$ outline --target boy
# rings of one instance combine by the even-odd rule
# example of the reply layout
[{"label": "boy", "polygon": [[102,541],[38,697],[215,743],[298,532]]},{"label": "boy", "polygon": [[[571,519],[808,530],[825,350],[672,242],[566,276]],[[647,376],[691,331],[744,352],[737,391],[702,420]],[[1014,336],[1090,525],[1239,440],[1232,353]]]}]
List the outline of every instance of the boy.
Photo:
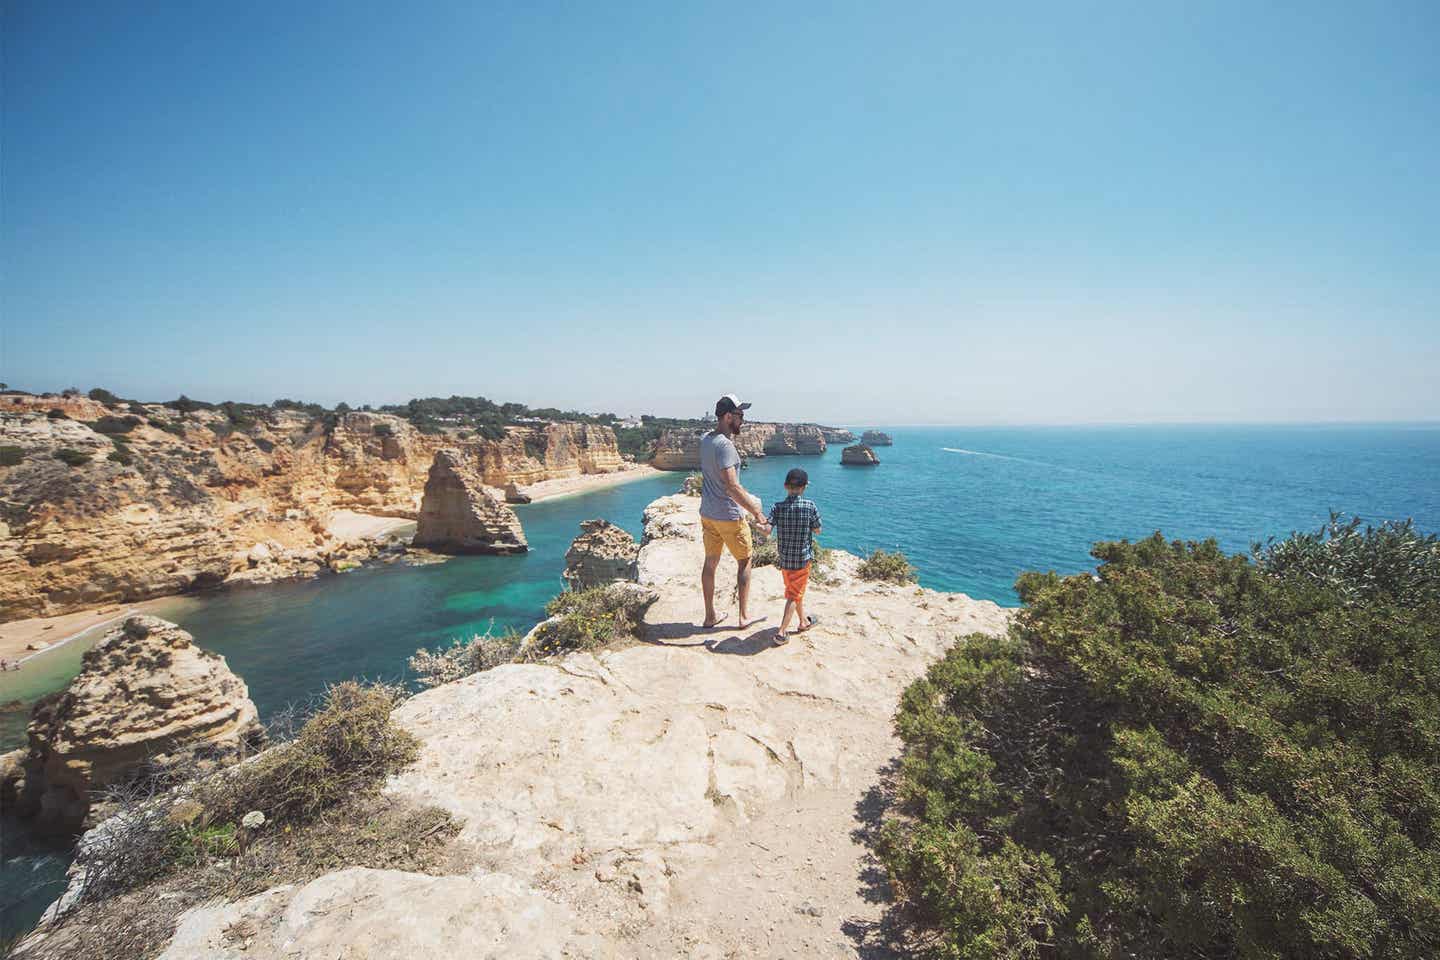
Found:
[{"label": "boy", "polygon": [[815,617],[806,617],[802,600],[808,583],[812,555],[812,536],[821,532],[820,514],[815,502],[801,498],[808,485],[808,474],[802,469],[796,468],[789,471],[784,481],[787,497],[772,507],[768,519],[776,535],[778,560],[777,564],[784,579],[786,604],[775,642],[779,645],[787,643],[792,614],[798,616],[796,633],[805,631],[816,622]]}]

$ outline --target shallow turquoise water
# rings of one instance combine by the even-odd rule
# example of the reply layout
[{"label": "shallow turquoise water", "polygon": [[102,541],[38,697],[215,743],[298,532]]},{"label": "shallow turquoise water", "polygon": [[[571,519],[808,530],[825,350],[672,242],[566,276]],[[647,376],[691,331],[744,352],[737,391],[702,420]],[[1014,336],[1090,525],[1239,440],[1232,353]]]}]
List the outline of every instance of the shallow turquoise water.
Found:
[{"label": "shallow turquoise water", "polygon": [[[1024,569],[1084,570],[1092,566],[1088,546],[1096,540],[1145,537],[1158,528],[1171,538],[1216,537],[1229,551],[1245,550],[1255,540],[1319,526],[1334,508],[1375,520],[1413,518],[1423,530],[1440,530],[1440,425],[1356,426],[1169,426],[1068,428],[889,428],[896,445],[879,449],[880,467],[841,467],[838,445],[822,457],[763,458],[741,473],[744,485],[768,502],[781,498],[783,474],[797,464],[811,472],[810,496],[822,508],[825,544],[857,552],[899,548],[917,565],[923,585],[1012,604],[1014,576]],[[682,475],[674,474],[519,509],[532,552],[520,557],[472,557],[424,567],[378,566],[320,580],[173,599],[156,613],[183,625],[246,680],[262,716],[315,695],[326,683],[354,677],[402,679],[416,646],[435,646],[494,626],[526,629],[541,617],[544,603],[560,589],[564,553],[581,520],[604,516],[638,535],[644,505],[678,488]],[[21,833],[5,830],[7,860],[0,870],[0,907],[4,929],[29,924],[57,890],[64,854],[14,850]],[[20,700],[20,708],[0,713],[0,751],[20,744],[29,701],[66,683],[78,670],[82,641],[0,676],[0,702]]]}]

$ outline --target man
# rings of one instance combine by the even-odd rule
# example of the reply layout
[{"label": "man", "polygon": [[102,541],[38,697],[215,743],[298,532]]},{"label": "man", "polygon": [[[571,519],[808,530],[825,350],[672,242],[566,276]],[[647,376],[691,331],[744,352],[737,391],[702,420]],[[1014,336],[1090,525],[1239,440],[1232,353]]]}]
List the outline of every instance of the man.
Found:
[{"label": "man", "polygon": [[769,529],[761,502],[744,490],[738,479],[740,458],[733,439],[739,435],[749,403],[740,401],[734,394],[726,394],[715,405],[717,428],[701,438],[700,459],[703,478],[700,510],[705,555],[701,578],[705,609],[704,627],[711,628],[721,623],[714,606],[715,575],[724,549],[728,549],[738,562],[737,578],[739,626],[743,629],[765,618],[751,619],[748,614],[752,548],[751,532],[744,515],[749,514],[767,535]]}]

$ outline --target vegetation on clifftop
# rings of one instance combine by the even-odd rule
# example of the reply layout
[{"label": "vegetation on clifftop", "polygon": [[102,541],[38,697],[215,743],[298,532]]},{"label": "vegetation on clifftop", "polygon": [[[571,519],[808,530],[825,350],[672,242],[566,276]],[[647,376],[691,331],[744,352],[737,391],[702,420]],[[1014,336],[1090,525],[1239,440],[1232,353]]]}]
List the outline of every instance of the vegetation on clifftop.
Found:
[{"label": "vegetation on clifftop", "polygon": [[896,724],[905,746],[898,782],[899,805],[880,833],[879,852],[919,937],[935,955],[957,958],[1123,957],[1290,958],[1432,958],[1440,954],[1440,545],[1403,524],[1367,529],[1335,519],[1323,530],[1257,548],[1253,557],[1227,556],[1212,542],[1099,543],[1097,575],[1022,574],[1016,586],[1027,606],[1004,639],[975,634],[956,646],[902,697]]}]

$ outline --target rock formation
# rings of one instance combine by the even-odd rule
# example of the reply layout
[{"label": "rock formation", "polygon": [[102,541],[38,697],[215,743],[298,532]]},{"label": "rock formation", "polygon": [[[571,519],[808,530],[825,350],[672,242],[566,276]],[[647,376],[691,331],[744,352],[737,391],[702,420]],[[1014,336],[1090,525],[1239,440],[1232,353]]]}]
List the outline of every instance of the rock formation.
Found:
[{"label": "rock formation", "polygon": [[[779,570],[765,566],[752,573],[752,603],[772,621],[746,630],[696,628],[701,524],[696,499],[677,494],[649,505],[638,563],[638,580],[660,597],[642,615],[643,644],[538,663],[504,665],[419,694],[398,707],[393,718],[420,740],[419,760],[387,781],[385,791],[397,801],[441,805],[462,824],[446,876],[348,868],[232,902],[217,901],[188,910],[162,957],[226,960],[468,954],[523,957],[724,958],[792,954],[809,957],[853,956],[883,911],[865,879],[874,864],[857,834],[857,809],[866,809],[897,749],[892,720],[899,694],[960,636],[1005,629],[1007,611],[960,595],[858,580],[858,559],[837,551],[825,582],[813,582],[807,604],[821,619],[806,639],[773,648],[771,636],[784,591]],[[717,596],[731,596],[735,566],[720,567]]]},{"label": "rock formation", "polygon": [[846,444],[854,443],[856,439],[855,435],[850,431],[845,429],[825,426],[819,427],[827,444],[841,443]]},{"label": "rock formation", "polygon": [[863,444],[856,444],[843,449],[841,460],[842,465],[872,466],[879,464],[879,460],[875,453],[870,447]]},{"label": "rock formation", "polygon": [[33,709],[28,729],[29,747],[22,762],[10,765],[1,794],[13,799],[15,814],[33,819],[38,829],[50,832],[72,832],[86,819],[93,791],[124,780],[143,765],[165,765],[196,760],[216,764],[236,759],[264,739],[246,684],[229,670],[223,658],[195,645],[191,635],[172,623],[150,616],[132,616],[84,654],[81,672],[67,689],[40,700]]},{"label": "rock formation", "polygon": [[863,433],[861,443],[868,446],[889,446],[893,445],[893,440],[888,434],[875,430],[868,430]]},{"label": "rock formation", "polygon": [[619,580],[632,581],[637,578],[639,546],[627,531],[603,519],[582,521],[582,533],[573,540],[565,556],[566,564],[563,579],[572,590],[580,590]]},{"label": "rock formation", "polygon": [[[135,601],[217,584],[234,577],[257,581],[311,574],[365,559],[366,544],[347,545],[330,536],[326,523],[339,510],[415,520],[434,455],[441,448],[457,449],[478,466],[486,483],[496,487],[619,469],[622,464],[611,428],[589,424],[557,423],[509,427],[502,439],[418,432],[408,421],[387,414],[362,412],[316,416],[291,408],[233,418],[221,409],[178,410],[158,404],[103,404],[88,398],[0,395],[0,621],[60,614],[103,603]],[[266,544],[272,556],[251,564],[250,553],[255,544]]]},{"label": "rock formation", "polygon": [[[809,424],[757,423],[746,423],[736,441],[737,451],[746,459],[770,456],[823,454],[826,449],[826,439],[820,427]],[[700,470],[700,440],[704,431],[688,429],[666,431],[657,440],[651,464],[660,470]]]},{"label": "rock formation", "polygon": [[480,478],[469,468],[461,451],[443,448],[436,453],[425,487],[413,545],[445,553],[474,554],[509,554],[526,552],[528,546],[520,522],[511,508],[497,501],[486,492]]},{"label": "rock formation", "polygon": [[505,497],[506,503],[523,505],[528,504],[532,501],[530,495],[522,491],[518,485],[512,481],[505,486]]}]

